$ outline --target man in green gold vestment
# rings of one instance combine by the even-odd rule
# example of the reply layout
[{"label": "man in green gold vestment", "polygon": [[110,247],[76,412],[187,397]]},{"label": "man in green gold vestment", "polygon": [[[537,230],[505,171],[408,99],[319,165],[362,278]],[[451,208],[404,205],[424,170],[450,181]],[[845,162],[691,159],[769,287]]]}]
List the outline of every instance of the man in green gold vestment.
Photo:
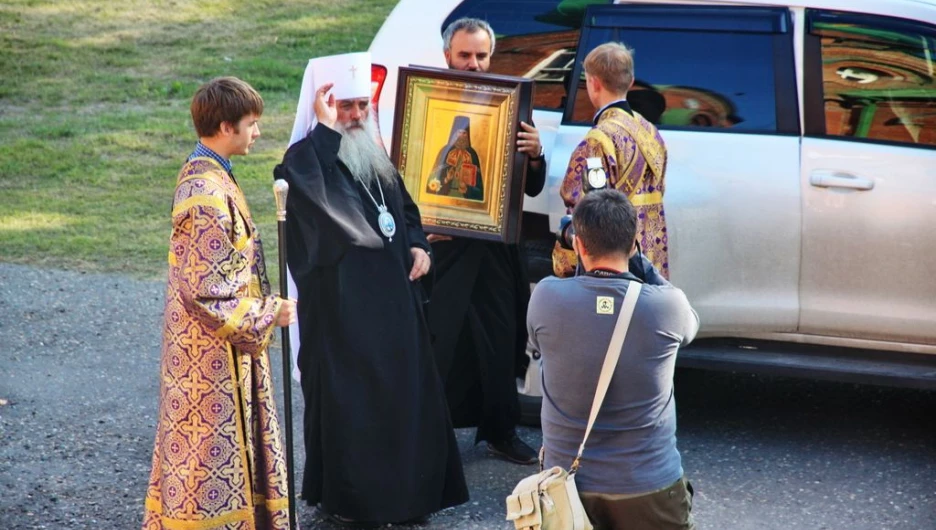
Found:
[{"label": "man in green gold vestment", "polygon": [[172,229],[168,252],[169,276],[164,317],[158,422],[151,474],[145,502],[143,529],[204,529],[271,530],[288,528],[288,503],[285,459],[273,394],[271,371],[267,348],[276,326],[285,326],[295,320],[295,303],[270,294],[261,241],[243,195],[231,172],[230,155],[245,155],[259,134],[258,122],[264,102],[253,88],[236,78],[218,78],[199,88],[190,108],[200,141],[179,174],[172,210]]},{"label": "man in green gold vestment", "polygon": [[[587,190],[606,186],[624,192],[638,211],[638,242],[642,251],[664,277],[669,277],[666,223],[663,208],[664,178],[667,154],[664,142],[655,126],[631,108],[625,98],[634,81],[634,65],[631,51],[619,43],[607,43],[599,46],[589,53],[584,62],[588,95],[595,108],[599,109],[595,116],[595,125],[573,152],[560,191],[563,201],[571,210]],[[557,243],[553,253],[553,266],[556,276],[569,276],[575,271],[576,257],[573,251],[561,248]]]}]

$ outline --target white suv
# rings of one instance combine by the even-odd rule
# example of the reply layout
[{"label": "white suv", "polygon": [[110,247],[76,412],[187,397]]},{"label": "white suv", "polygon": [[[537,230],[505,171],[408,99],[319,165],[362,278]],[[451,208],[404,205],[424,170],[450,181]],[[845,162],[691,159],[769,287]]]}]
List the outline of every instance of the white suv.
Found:
[{"label": "white suv", "polygon": [[[490,72],[535,78],[534,120],[541,133],[549,165],[545,191],[524,203],[524,231],[533,273],[547,274],[551,233],[566,210],[557,192],[572,150],[587,132],[593,112],[585,92],[580,63],[589,50],[606,41],[620,41],[635,49],[636,84],[629,97],[634,108],[659,125],[668,148],[665,203],[668,227],[671,280],[685,291],[702,320],[701,339],[680,354],[681,365],[752,369],[936,388],[936,240],[928,230],[936,225],[936,0],[844,0],[630,1],[613,4],[586,0],[401,0],[371,44],[372,59],[389,70],[378,104],[380,127],[387,146],[392,129],[397,67],[413,64],[443,67],[441,31],[451,21],[464,15],[488,20],[498,35]],[[524,387],[526,394],[537,394],[536,385]]]}]

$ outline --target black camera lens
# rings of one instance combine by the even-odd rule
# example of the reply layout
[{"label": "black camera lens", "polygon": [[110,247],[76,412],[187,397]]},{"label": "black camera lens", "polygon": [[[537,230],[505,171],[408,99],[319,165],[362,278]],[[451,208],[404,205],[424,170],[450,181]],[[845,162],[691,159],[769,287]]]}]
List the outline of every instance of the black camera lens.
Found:
[{"label": "black camera lens", "polygon": [[560,219],[559,229],[557,233],[557,239],[561,247],[569,250],[573,250],[573,245],[572,241],[574,234],[574,229],[572,221],[572,214],[567,214]]}]

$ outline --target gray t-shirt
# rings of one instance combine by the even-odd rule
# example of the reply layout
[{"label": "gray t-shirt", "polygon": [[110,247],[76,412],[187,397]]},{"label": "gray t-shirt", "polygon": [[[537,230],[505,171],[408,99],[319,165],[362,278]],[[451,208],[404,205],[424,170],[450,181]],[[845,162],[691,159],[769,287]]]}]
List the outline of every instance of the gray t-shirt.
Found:
[{"label": "gray t-shirt", "polygon": [[[684,474],[676,444],[676,419],[673,378],[678,347],[689,343],[698,331],[699,320],[683,292],[657,276],[653,284],[643,286],[609,389],[586,446],[576,481],[580,491],[616,494],[640,494],[655,491],[673,483]],[[539,283],[532,294],[528,314],[528,330],[532,349],[542,354],[544,396],[541,413],[546,466],[558,465],[567,469],[572,464],[583,437],[602,365],[629,281],[623,276],[609,277],[578,276],[569,279],[547,278]],[[613,314],[598,314],[599,297],[613,297]]]}]

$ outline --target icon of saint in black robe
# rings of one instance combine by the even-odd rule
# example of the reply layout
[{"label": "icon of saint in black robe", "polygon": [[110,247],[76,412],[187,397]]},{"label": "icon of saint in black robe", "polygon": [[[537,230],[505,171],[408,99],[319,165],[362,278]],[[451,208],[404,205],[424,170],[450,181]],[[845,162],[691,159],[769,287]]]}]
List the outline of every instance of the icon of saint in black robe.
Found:
[{"label": "icon of saint in black robe", "polygon": [[454,121],[448,143],[440,152],[427,183],[427,192],[435,194],[480,201],[484,200],[483,189],[483,181],[480,162],[477,152],[471,147],[470,138],[470,119],[465,116],[457,116]]}]

